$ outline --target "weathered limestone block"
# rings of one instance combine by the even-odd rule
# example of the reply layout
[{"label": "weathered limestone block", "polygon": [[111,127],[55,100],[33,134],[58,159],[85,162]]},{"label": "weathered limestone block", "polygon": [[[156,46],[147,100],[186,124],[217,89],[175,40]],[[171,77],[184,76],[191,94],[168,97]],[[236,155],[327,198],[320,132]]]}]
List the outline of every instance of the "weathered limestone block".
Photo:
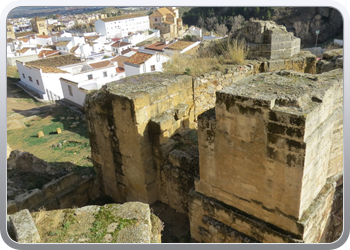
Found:
[{"label": "weathered limestone block", "polygon": [[[160,234],[163,228],[162,222],[150,212],[149,205],[138,202],[130,202],[122,204],[110,204],[103,206],[88,206],[80,208],[55,210],[49,211],[40,211],[32,214],[38,231],[42,235],[46,235],[41,239],[43,243],[50,243],[54,242],[65,243],[160,243]],[[56,234],[57,230],[63,231],[63,234]]]},{"label": "weathered limestone block", "polygon": [[95,169],[99,177],[103,192],[117,201],[136,200],[151,203],[158,199],[156,178],[158,170],[154,167],[153,156],[154,147],[164,143],[178,130],[193,126],[194,122],[193,107],[192,77],[188,76],[178,76],[155,73],[129,77],[106,85],[102,89],[87,96],[86,101],[87,118],[90,135],[90,142]]},{"label": "weathered limestone block", "polygon": [[287,31],[285,27],[277,24],[272,21],[268,21],[254,20],[249,22],[242,28],[234,32],[233,38],[238,39],[244,38],[248,45],[248,58],[256,58],[263,57],[269,59],[273,59],[288,58],[300,52],[300,38],[294,37],[293,33]]},{"label": "weathered limestone block", "polygon": [[[307,228],[327,219],[321,218],[303,225],[299,221],[304,213],[314,202],[325,187],[330,167],[332,167],[330,153],[334,147],[333,136],[342,117],[335,111],[339,106],[333,102],[337,91],[342,89],[342,76],[341,71],[316,76],[287,71],[268,73],[249,77],[217,92],[215,112],[211,111],[206,112],[199,116],[199,123],[200,178],[195,184],[196,191],[240,210],[290,233],[298,239],[313,242],[307,235]],[[322,233],[325,225],[321,223],[316,238]],[[340,168],[334,168],[333,173],[339,173]],[[229,226],[228,222],[220,221]]]},{"label": "weathered limestone block", "polygon": [[339,68],[343,69],[343,49],[336,49],[334,50],[326,51],[323,55],[321,60],[318,61],[316,65],[316,73],[320,74],[326,72]]},{"label": "weathered limestone block", "polygon": [[35,190],[32,190],[28,193],[26,193],[16,196],[15,201],[19,209],[27,209],[32,210],[37,208],[37,205],[44,201],[44,195],[42,191],[38,189],[33,189]]},{"label": "weathered limestone block", "polygon": [[14,230],[15,234],[15,240],[19,243],[40,243],[40,236],[32,217],[27,209],[24,209],[12,215],[10,215],[10,221]]}]

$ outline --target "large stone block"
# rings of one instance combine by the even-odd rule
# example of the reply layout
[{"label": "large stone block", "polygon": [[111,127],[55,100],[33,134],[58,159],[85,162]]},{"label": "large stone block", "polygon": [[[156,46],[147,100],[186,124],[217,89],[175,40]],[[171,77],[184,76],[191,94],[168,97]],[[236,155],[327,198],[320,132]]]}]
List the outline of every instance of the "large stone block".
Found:
[{"label": "large stone block", "polygon": [[41,239],[32,217],[27,209],[24,209],[12,215],[10,215],[10,220],[15,233],[16,241],[19,243],[40,243]]}]

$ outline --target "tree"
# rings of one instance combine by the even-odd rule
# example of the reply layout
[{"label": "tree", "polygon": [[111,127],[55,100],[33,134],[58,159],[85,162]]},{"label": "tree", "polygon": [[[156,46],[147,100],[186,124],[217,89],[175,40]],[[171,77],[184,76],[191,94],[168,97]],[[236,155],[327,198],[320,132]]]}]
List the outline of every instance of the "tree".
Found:
[{"label": "tree", "polygon": [[204,28],[205,23],[202,17],[200,16],[197,22],[197,24],[200,28]]},{"label": "tree", "polygon": [[233,25],[232,27],[232,31],[242,28],[243,25],[245,21],[245,18],[241,15],[237,15],[239,16],[235,16],[234,19]]},{"label": "tree", "polygon": [[267,11],[267,20],[271,20],[271,13],[269,9]]},{"label": "tree", "polygon": [[227,34],[228,30],[225,24],[220,24],[219,26],[218,22],[215,26],[215,33],[220,36],[225,36]]}]

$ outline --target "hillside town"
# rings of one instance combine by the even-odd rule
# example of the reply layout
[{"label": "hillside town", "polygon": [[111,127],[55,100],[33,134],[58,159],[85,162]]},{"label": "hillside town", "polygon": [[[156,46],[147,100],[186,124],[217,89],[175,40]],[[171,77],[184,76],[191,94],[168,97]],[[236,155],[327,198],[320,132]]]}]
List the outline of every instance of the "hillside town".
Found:
[{"label": "hillside town", "polygon": [[[192,27],[186,32],[196,36],[198,41],[179,41],[186,31],[176,7],[165,7],[157,9],[151,16],[136,14],[128,14],[109,17],[105,14],[80,15],[65,17],[44,19],[36,17],[31,19],[23,18],[7,21],[7,58],[8,65],[17,66],[20,77],[19,84],[39,99],[50,101],[65,99],[82,106],[86,92],[99,89],[103,84],[129,76],[151,72],[162,72],[163,66],[171,57],[175,53],[183,53],[199,46],[202,36],[199,28]],[[80,25],[94,26],[95,31],[91,32],[84,30],[70,29]],[[146,41],[146,46],[141,45]]]}]

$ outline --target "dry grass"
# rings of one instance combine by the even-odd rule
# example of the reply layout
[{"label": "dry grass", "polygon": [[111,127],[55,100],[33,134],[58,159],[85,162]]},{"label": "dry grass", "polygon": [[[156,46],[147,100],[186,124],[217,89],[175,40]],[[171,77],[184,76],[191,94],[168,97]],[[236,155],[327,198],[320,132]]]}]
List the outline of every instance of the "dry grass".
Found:
[{"label": "dry grass", "polygon": [[203,58],[197,55],[190,56],[186,55],[182,55],[177,53],[169,60],[164,69],[164,72],[176,74],[186,74],[190,75],[195,76],[201,75],[211,70],[219,64],[219,60],[215,57],[211,58]]},{"label": "dry grass", "polygon": [[169,73],[182,74],[186,74],[194,76],[202,75],[203,74],[219,68],[223,65],[228,64],[243,64],[245,60],[247,53],[246,43],[242,40],[238,41],[238,40],[225,39],[227,40],[217,40],[215,41],[205,49],[200,49],[192,56],[180,54],[175,54],[165,67],[163,71]]}]

